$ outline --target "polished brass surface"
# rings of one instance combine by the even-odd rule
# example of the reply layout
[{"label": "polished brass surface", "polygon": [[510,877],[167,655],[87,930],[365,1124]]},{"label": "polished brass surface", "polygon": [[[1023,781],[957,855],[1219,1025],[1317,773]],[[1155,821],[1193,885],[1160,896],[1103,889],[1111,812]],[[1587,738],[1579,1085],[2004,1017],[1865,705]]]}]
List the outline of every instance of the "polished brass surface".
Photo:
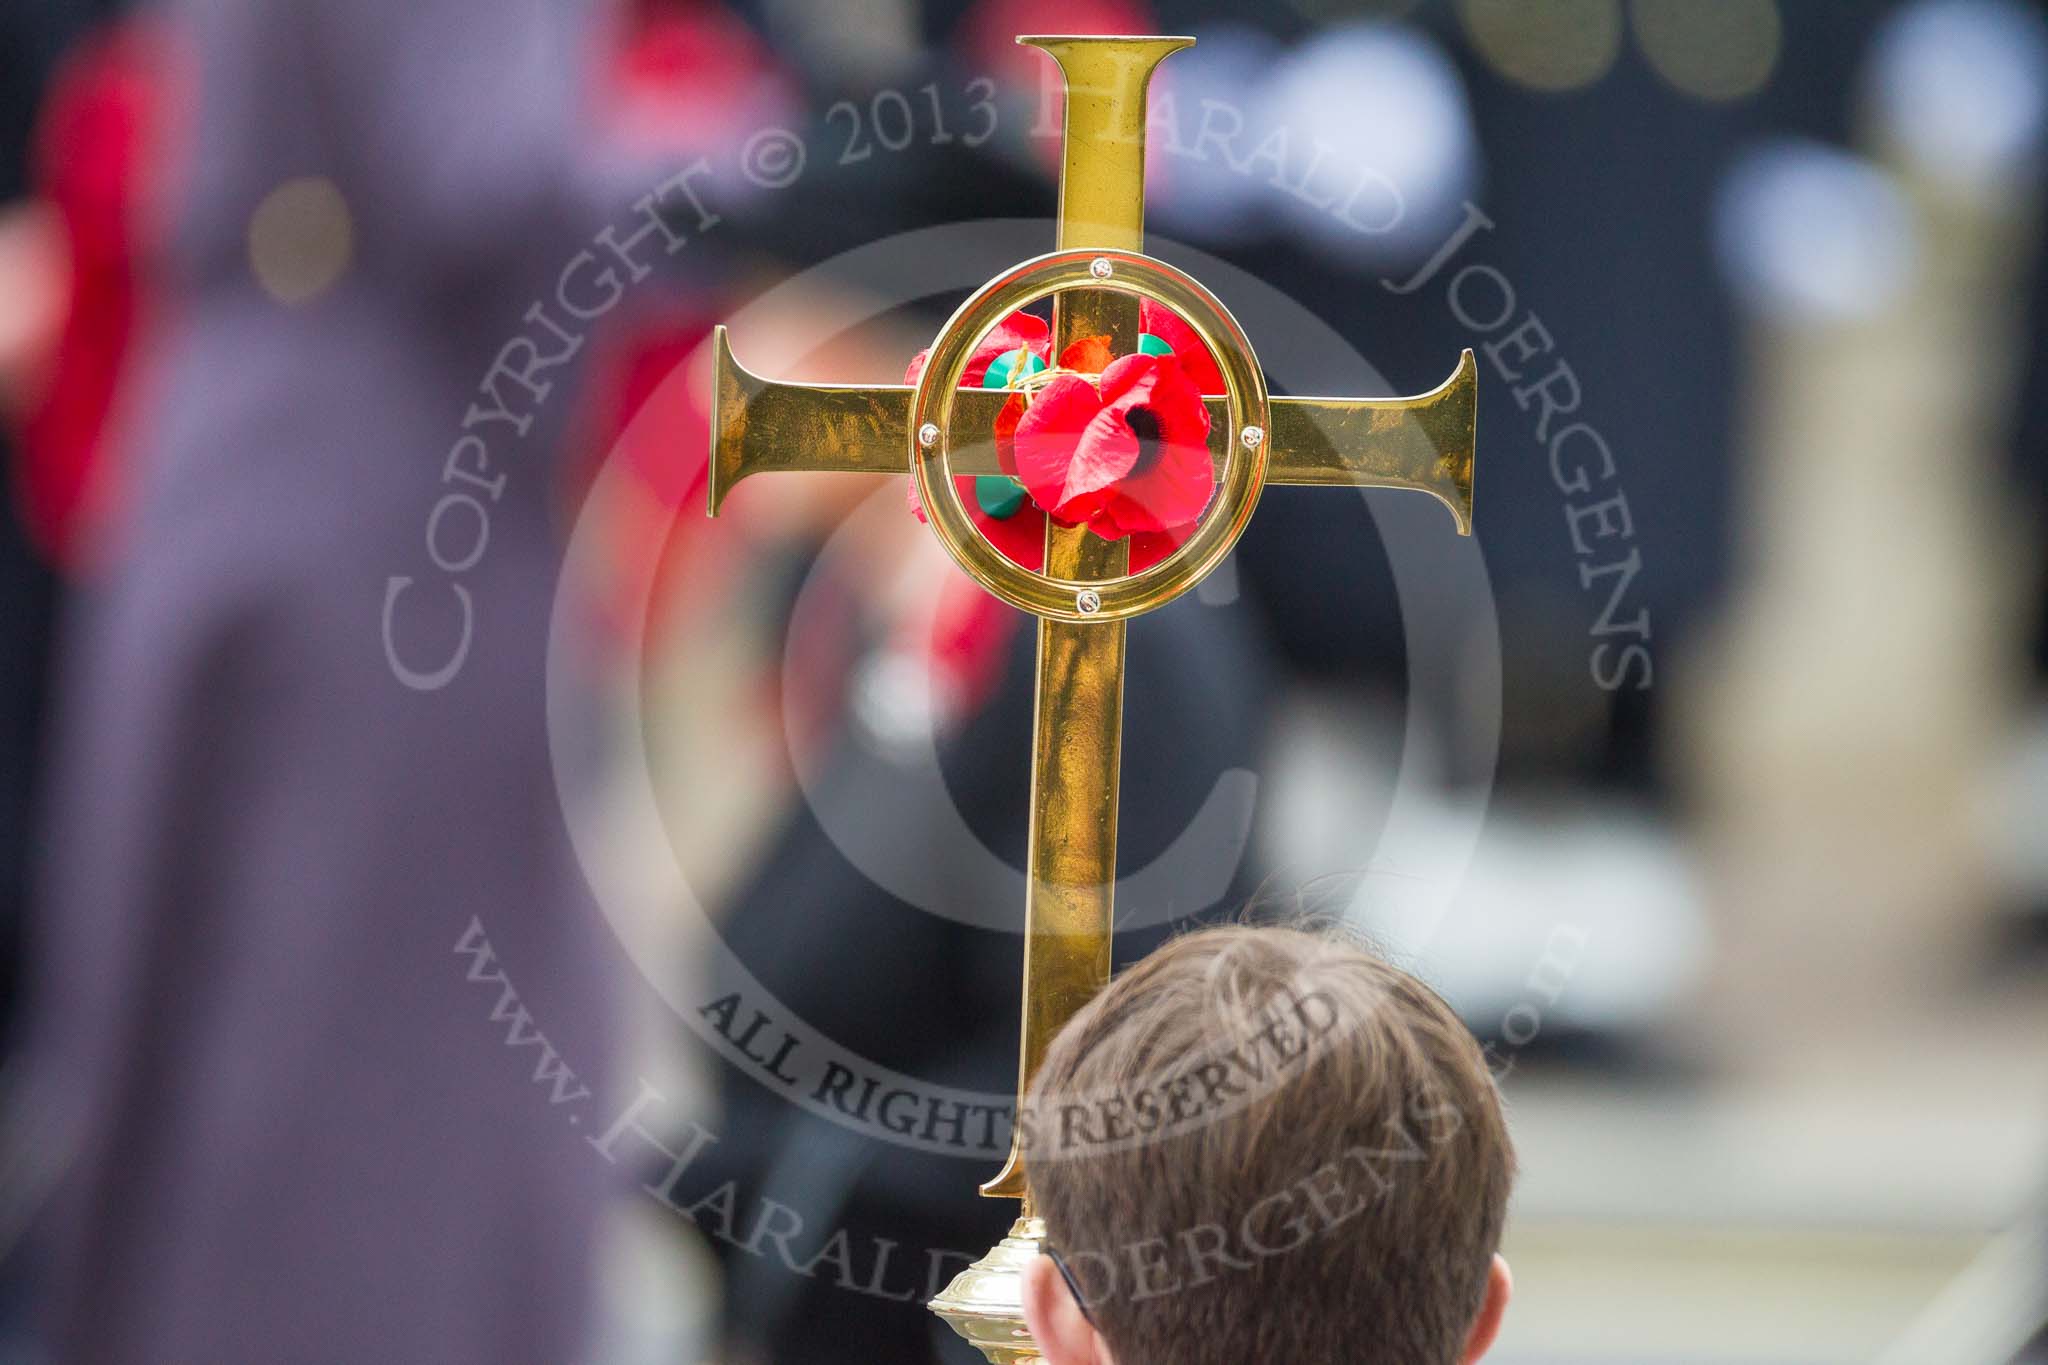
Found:
[{"label": "polished brass surface", "polygon": [[[1039,622],[1028,855],[1018,1087],[1020,1103],[1054,1035],[1109,980],[1115,870],[1126,623],[1122,620],[1083,624],[1045,618]],[[1047,570],[1078,581],[1113,580],[1128,571],[1129,542],[1104,540],[1081,528],[1061,528],[1047,521]],[[1015,1129],[1004,1167],[980,1189],[991,1198],[1025,1196],[1023,1152]]]},{"label": "polished brass surface", "polygon": [[960,1272],[928,1306],[995,1365],[1020,1365],[1040,1359],[1026,1329],[1022,1308],[1022,1277],[1024,1269],[1040,1254],[1046,1236],[1043,1221],[1027,1213],[1017,1219],[1004,1239],[981,1259]]},{"label": "polished brass surface", "polygon": [[1153,71],[1165,57],[1194,43],[1192,36],[1118,37],[1043,35],[1018,37],[1018,43],[1047,52],[1060,66],[1066,95],[1056,243],[1059,248],[1092,247],[1142,250],[1143,243],[1147,91]]},{"label": "polished brass surface", "polygon": [[[1408,490],[1429,493],[1451,508],[1460,534],[1471,534],[1476,413],[1476,366],[1468,350],[1450,377],[1436,389],[1414,396],[1360,399],[1317,397],[1270,397],[1268,485],[1311,485]],[[718,420],[713,432],[711,502],[714,515],[735,483],[756,473],[777,472],[904,474],[914,389],[909,386],[833,386],[772,381],[748,371],[733,358],[723,326],[714,338]],[[950,467],[958,475],[1000,473],[988,434],[1009,392],[962,388],[952,403]],[[1226,399],[1212,396],[1210,447],[1220,469],[1228,453]],[[819,434],[798,440],[813,422]]]},{"label": "polished brass surface", "polygon": [[[716,329],[709,503],[714,516],[738,482],[762,471],[912,473],[934,532],[958,564],[992,594],[1040,617],[1019,1078],[1020,1098],[1054,1035],[1109,978],[1126,619],[1189,590],[1228,555],[1267,483],[1407,489],[1431,494],[1450,508],[1460,534],[1472,531],[1477,369],[1469,349],[1446,383],[1423,395],[1380,399],[1270,398],[1249,341],[1218,300],[1186,274],[1142,254],[1146,87],[1154,67],[1189,38],[1025,37],[1059,62],[1067,92],[1056,251],[997,276],[966,302],[939,332],[917,386],[845,386],[781,383],[749,372],[734,359],[724,327]],[[1226,395],[1208,399],[1218,493],[1176,553],[1135,575],[1128,572],[1128,542],[1107,542],[1080,528],[1048,527],[1044,572],[1027,571],[998,553],[975,528],[950,476],[997,473],[992,425],[1011,392],[958,387],[977,340],[1012,310],[1053,297],[1055,356],[1077,337],[1108,334],[1117,355],[1135,350],[1141,297],[1175,310],[1211,349],[1226,379]],[[930,1306],[996,1365],[1037,1360],[1022,1318],[1021,1271],[1039,1251],[1045,1229],[1033,1215],[1017,1148],[983,1193],[1026,1198],[1011,1234]],[[912,435],[929,423],[939,436],[928,448]],[[1248,449],[1240,438],[1254,425],[1267,435]]]},{"label": "polished brass surface", "polygon": [[[1126,611],[1108,595],[1132,590],[1145,575],[1128,577],[1129,542],[1105,542],[1082,527],[1062,528],[1047,520],[1044,585],[1053,596],[1039,624],[1018,1085],[1019,1105],[1055,1033],[1110,979]],[[1232,415],[1242,422],[1253,394],[1263,415],[1264,386],[1246,338],[1214,297],[1177,271],[1142,268],[1146,89],[1156,63],[1191,39],[1115,40],[1023,37],[1059,61],[1067,89],[1056,253],[1042,267],[1013,273],[1019,290],[1054,289],[1053,356],[1083,337],[1108,334],[1117,355],[1136,350],[1140,305],[1132,285],[1172,292],[1203,312],[1204,340],[1235,343]],[[1198,582],[1230,548],[1191,543],[1154,568]],[[984,1196],[1025,1196],[1023,1156],[1016,1130],[1003,1170],[980,1188]],[[1076,621],[1076,584],[1099,584],[1099,620]],[[1098,260],[1108,260],[1121,289],[1086,288]],[[1256,498],[1262,459],[1239,492],[1246,518]],[[1008,315],[999,284],[985,301],[994,321]],[[1208,517],[1212,540],[1242,532]],[[948,375],[936,396],[942,409],[958,380]],[[1178,591],[1168,575],[1154,574],[1156,593]]]},{"label": "polished brass surface", "polygon": [[1265,479],[1269,485],[1300,485],[1413,490],[1433,495],[1452,512],[1459,535],[1471,535],[1476,442],[1477,374],[1474,353],[1467,348],[1450,377],[1435,390],[1409,397],[1370,399],[1309,397],[1272,399],[1271,456]]}]

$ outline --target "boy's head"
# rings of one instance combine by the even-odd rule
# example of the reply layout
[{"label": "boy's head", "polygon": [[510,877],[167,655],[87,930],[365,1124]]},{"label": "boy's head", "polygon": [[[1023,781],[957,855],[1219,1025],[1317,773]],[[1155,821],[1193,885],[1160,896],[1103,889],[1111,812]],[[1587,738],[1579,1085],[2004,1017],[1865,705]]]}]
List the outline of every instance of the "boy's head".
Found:
[{"label": "boy's head", "polygon": [[1419,981],[1338,936],[1277,927],[1222,927],[1177,938],[1114,981],[1060,1032],[1034,1081],[1026,1114],[1027,1172],[1054,1259],[1041,1256],[1026,1276],[1025,1308],[1034,1339],[1050,1365],[1241,1365],[1247,1361],[1316,1365],[1460,1365],[1490,1346],[1509,1292],[1506,1265],[1497,1255],[1514,1161],[1491,1077],[1476,1042],[1448,1006]]}]

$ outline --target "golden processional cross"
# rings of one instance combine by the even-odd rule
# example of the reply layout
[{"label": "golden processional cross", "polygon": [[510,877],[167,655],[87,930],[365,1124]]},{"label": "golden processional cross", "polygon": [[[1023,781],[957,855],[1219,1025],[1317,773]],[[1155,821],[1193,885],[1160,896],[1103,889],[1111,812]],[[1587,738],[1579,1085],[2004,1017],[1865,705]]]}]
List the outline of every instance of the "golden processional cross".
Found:
[{"label": "golden processional cross", "polygon": [[[1020,1103],[1052,1037],[1109,980],[1126,620],[1184,594],[1224,560],[1248,522],[1264,483],[1411,489],[1435,495],[1452,510],[1460,534],[1470,534],[1477,373],[1470,349],[1446,383],[1423,396],[1383,399],[1269,398],[1249,342],[1222,304],[1190,276],[1142,253],[1146,90],[1154,67],[1191,37],[1020,37],[1053,56],[1065,77],[1066,107],[1056,250],[1001,273],[970,297],[941,329],[916,386],[844,386],[780,383],[749,373],[733,359],[724,327],[717,328],[709,497],[713,516],[737,482],[761,471],[914,474],[931,528],[959,566],[991,594],[1039,618],[1019,1082]],[[1081,337],[1108,335],[1116,355],[1137,350],[1141,298],[1176,311],[1216,356],[1228,393],[1208,400],[1218,491],[1188,539],[1157,565],[1129,573],[1129,543],[1047,521],[1044,572],[1030,571],[1002,556],[971,523],[953,476],[998,473],[992,428],[1009,391],[958,387],[979,338],[1016,308],[1054,298],[1053,356]],[[1015,1274],[1043,1233],[1027,1204],[1005,1243],[961,1275],[932,1306],[994,1362],[1033,1358],[1017,1307]],[[1015,1137],[1008,1161],[981,1193],[1025,1199],[1023,1155]]]}]

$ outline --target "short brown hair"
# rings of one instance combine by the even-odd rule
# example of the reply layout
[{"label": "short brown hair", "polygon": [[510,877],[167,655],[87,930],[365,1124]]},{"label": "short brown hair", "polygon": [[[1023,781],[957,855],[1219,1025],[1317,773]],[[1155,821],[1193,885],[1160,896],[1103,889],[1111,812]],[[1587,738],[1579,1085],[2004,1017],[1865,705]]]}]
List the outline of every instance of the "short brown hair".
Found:
[{"label": "short brown hair", "polygon": [[1047,1052],[1024,1115],[1027,1169],[1036,1206],[1120,1365],[1241,1365],[1247,1361],[1317,1365],[1451,1365],[1482,1304],[1492,1256],[1499,1246],[1514,1161],[1492,1078],[1474,1038],[1444,1001],[1420,982],[1337,933],[1239,925],[1196,931],[1173,940],[1119,977],[1069,1023]]}]

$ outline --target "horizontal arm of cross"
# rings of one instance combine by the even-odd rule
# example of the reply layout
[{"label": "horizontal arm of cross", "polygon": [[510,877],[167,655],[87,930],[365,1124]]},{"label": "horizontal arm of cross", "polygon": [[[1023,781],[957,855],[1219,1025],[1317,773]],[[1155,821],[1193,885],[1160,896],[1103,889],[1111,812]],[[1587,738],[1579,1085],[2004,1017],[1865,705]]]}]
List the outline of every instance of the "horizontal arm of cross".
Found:
[{"label": "horizontal arm of cross", "polygon": [[[1476,364],[1469,349],[1445,383],[1422,395],[1361,399],[1305,397],[1272,399],[1268,484],[1404,489],[1432,494],[1452,511],[1460,534],[1470,534],[1476,417]],[[742,479],[764,472],[907,473],[911,387],[899,385],[847,386],[779,382],[754,374],[734,361],[724,327],[717,328],[709,508],[715,516],[728,492]],[[954,404],[953,471],[960,475],[999,473],[992,440],[967,438],[966,433],[990,433],[1010,390],[963,389]],[[1211,451],[1221,464],[1226,430],[1223,398],[1210,397]]]}]

